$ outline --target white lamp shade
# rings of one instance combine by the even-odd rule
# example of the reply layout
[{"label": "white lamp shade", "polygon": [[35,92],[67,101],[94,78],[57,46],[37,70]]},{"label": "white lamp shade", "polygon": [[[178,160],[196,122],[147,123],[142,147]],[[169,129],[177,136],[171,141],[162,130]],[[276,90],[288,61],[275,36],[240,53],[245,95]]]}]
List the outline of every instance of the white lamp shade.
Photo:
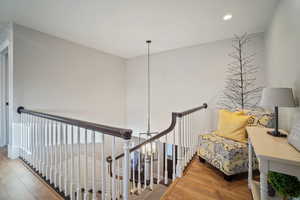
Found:
[{"label": "white lamp shade", "polygon": [[264,88],[262,92],[262,97],[259,105],[262,107],[273,107],[277,106],[280,107],[294,107],[295,105],[292,89],[290,88]]}]

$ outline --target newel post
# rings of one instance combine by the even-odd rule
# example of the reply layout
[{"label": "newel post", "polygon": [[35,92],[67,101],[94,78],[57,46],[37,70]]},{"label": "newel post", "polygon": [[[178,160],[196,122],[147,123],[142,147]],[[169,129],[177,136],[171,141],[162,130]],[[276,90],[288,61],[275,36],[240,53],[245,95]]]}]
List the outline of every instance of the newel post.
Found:
[{"label": "newel post", "polygon": [[130,153],[129,151],[130,147],[130,141],[131,140],[128,139],[124,140],[124,148],[123,146],[124,151],[123,172],[123,198],[124,200],[128,200],[129,196],[129,171]]},{"label": "newel post", "polygon": [[123,135],[124,141],[124,147],[123,145],[124,152],[123,169],[123,198],[124,200],[128,200],[129,198],[129,180],[130,156],[130,144],[132,131],[131,130],[127,132],[126,131]]}]

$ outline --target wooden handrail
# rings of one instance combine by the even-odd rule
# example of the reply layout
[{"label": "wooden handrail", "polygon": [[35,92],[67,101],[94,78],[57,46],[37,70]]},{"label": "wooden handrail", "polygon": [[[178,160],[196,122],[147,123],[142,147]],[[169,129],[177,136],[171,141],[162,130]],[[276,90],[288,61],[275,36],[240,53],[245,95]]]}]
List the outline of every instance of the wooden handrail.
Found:
[{"label": "wooden handrail", "polygon": [[190,109],[180,113],[177,113],[177,116],[180,117],[180,118],[193,113],[204,108],[205,110],[208,106],[207,103],[202,104],[204,105],[194,108]]},{"label": "wooden handrail", "polygon": [[70,118],[63,117],[49,114],[26,109],[23,107],[18,107],[17,112],[20,114],[24,113],[27,114],[42,118],[51,120],[67,124],[90,130],[117,137],[127,140],[131,139],[132,131],[131,129],[126,129],[108,126],[89,122],[85,121],[78,120]]},{"label": "wooden handrail", "polygon": [[[203,105],[186,111],[178,113],[179,112],[173,112],[172,114],[172,118],[170,126],[168,128],[156,135],[135,146],[130,149],[130,153],[140,148],[145,145],[154,141],[164,136],[169,133],[175,128],[177,120],[177,117],[181,118],[185,116],[193,113],[202,109],[206,109],[208,107],[207,103],[204,103]],[[115,157],[116,160],[122,158],[124,155],[124,153],[121,154]],[[112,160],[111,156],[107,157],[107,162],[111,162]]]}]

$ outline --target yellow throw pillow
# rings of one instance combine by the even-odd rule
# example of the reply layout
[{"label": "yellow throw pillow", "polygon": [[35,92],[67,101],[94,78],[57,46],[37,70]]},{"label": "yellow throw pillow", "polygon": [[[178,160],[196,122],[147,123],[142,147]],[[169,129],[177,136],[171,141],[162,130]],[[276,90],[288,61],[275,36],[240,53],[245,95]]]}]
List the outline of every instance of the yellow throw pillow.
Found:
[{"label": "yellow throw pillow", "polygon": [[247,115],[243,112],[232,112],[225,110],[220,110],[219,112],[218,129],[216,132],[216,134],[222,137],[230,139],[235,141],[247,143],[246,131],[246,127],[250,118],[251,117]]}]

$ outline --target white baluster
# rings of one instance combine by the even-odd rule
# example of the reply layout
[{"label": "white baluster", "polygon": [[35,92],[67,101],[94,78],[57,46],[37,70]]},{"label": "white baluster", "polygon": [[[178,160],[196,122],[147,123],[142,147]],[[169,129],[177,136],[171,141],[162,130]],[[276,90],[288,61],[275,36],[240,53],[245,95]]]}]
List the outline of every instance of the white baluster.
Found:
[{"label": "white baluster", "polygon": [[[26,125],[27,126],[23,128],[25,128],[24,131],[23,135],[26,134],[30,134],[29,118],[31,116],[27,115],[25,117],[24,115],[26,122],[25,120]],[[30,160],[28,156],[27,161],[29,164],[30,162]],[[24,157],[25,156],[25,152],[22,153],[24,153],[23,156]]]},{"label": "white baluster", "polygon": [[188,135],[187,126],[188,128],[187,123],[187,117],[184,117],[184,128],[185,126],[184,130],[185,134],[184,133],[185,139],[185,144],[184,142],[185,150],[185,162],[184,167],[186,167],[188,162],[188,159],[187,154],[188,156],[187,147],[187,139]]},{"label": "white baluster", "polygon": [[183,143],[184,157],[184,163],[183,167],[185,168],[187,163],[187,159],[186,144],[187,135],[186,126],[187,128],[186,123],[186,117],[183,117],[183,137],[184,135],[183,139]]},{"label": "white baluster", "polygon": [[[24,138],[24,136],[29,134],[28,127],[27,129],[28,125],[27,127],[23,127],[22,135],[21,140],[22,143],[21,148],[21,153],[22,159],[28,162],[29,162],[29,158],[25,156],[27,155],[26,154],[24,150],[24,141],[25,143]],[[24,117],[23,121],[27,120],[26,119],[25,117],[27,117],[23,115],[23,119]],[[22,114],[21,115],[22,117]]]},{"label": "white baluster", "polygon": [[[191,138],[190,136],[191,140],[190,138],[191,150],[191,155],[192,153],[191,157],[192,159],[195,153],[195,150],[193,144],[193,138],[195,134],[194,133],[192,129],[192,114],[190,117],[190,130]],[[198,132],[197,134],[199,134]]]},{"label": "white baluster", "polygon": [[22,118],[22,132],[27,134],[28,136],[28,142],[27,157],[27,163],[30,163],[30,155],[31,157],[30,150],[30,144],[31,146],[30,139],[30,133],[27,128],[28,118],[25,114],[21,114]]},{"label": "white baluster", "polygon": [[31,137],[31,157],[30,164],[33,168],[34,158],[34,133],[33,120],[33,116],[31,116],[27,115],[28,119],[27,127],[27,131],[30,133]]},{"label": "white baluster", "polygon": [[32,129],[33,133],[33,158],[32,167],[35,168],[36,168],[36,129],[35,122],[35,118],[33,115],[32,127],[33,131]]},{"label": "white baluster", "polygon": [[60,133],[59,142],[60,140],[59,145],[60,145],[59,148],[59,191],[62,192],[63,190],[63,185],[62,181],[63,177],[63,161],[62,157],[63,153],[63,125],[64,124],[60,123],[60,131],[59,135]]},{"label": "white baluster", "polygon": [[116,199],[115,188],[115,137],[113,137],[112,140],[112,199],[114,200]]},{"label": "white baluster", "polygon": [[92,188],[93,192],[92,196],[93,200],[96,200],[96,183],[95,179],[96,173],[96,164],[95,159],[96,161],[95,146],[95,131],[93,131],[92,134],[92,152],[93,150],[92,155]]},{"label": "white baluster", "polygon": [[39,141],[38,139],[39,159],[39,170],[38,170],[41,175],[42,173],[42,127],[41,122],[42,124],[42,118],[38,118],[38,124],[37,122],[38,128],[38,135]]},{"label": "white baluster", "polygon": [[189,125],[188,116],[189,118],[188,114],[185,118],[185,125],[186,129],[185,127],[186,135],[186,144],[185,142],[186,149],[186,163],[185,165],[186,167],[189,161],[189,148],[188,144],[189,140]]},{"label": "white baluster", "polygon": [[42,171],[43,159],[43,153],[42,155],[43,151],[42,148],[43,146],[42,141],[43,143],[42,138],[42,118],[37,118],[39,119],[38,122],[38,129],[39,133],[38,131],[39,139],[39,171],[40,175],[42,175]]},{"label": "white baluster", "polygon": [[44,167],[45,179],[48,180],[48,132],[47,121],[48,120],[44,119]]},{"label": "white baluster", "polygon": [[[26,150],[25,152],[23,147],[22,149],[22,155],[23,159],[25,159],[28,163],[29,161],[28,153],[26,156]],[[24,129],[23,130],[23,135],[22,133],[23,137],[25,135],[29,135],[29,132],[27,128],[26,128]],[[22,141],[24,142],[24,140]],[[24,143],[22,144],[24,145]]]},{"label": "white baluster", "polygon": [[38,118],[36,116],[35,121],[35,170],[38,171],[39,166],[39,162],[38,153],[39,153],[38,146],[39,148],[38,143],[38,134],[39,136],[38,131],[38,124],[37,126],[38,122]]},{"label": "white baluster", "polygon": [[32,160],[31,159],[32,154],[31,149],[32,143],[31,138],[31,134],[32,134],[29,124],[30,126],[29,122],[30,124],[30,116],[28,115],[24,116],[23,116],[27,122],[24,131],[28,136],[28,142],[27,157],[27,163],[30,164],[31,164]]},{"label": "white baluster", "polygon": [[186,146],[187,150],[187,163],[189,163],[190,159],[191,152],[190,149],[190,143],[189,145],[190,140],[190,136],[189,121],[189,117],[191,116],[187,115],[187,120],[186,118],[187,123],[186,127],[187,126],[186,130],[187,128],[187,143],[186,144],[187,148]]},{"label": "white baluster", "polygon": [[102,176],[101,191],[102,189],[101,198],[101,199],[105,200],[106,198],[106,167],[105,150],[105,139],[104,134],[101,134],[101,142],[102,140],[101,149],[101,163],[102,169],[101,167],[102,173],[101,171]]},{"label": "white baluster", "polygon": [[186,127],[186,118],[184,117],[182,118],[183,134],[183,146],[182,144],[183,148],[183,154],[184,158],[183,169],[183,171],[185,167],[187,162],[186,155],[186,134],[187,136]]},{"label": "white baluster", "polygon": [[85,129],[85,158],[84,175],[85,173],[84,178],[84,200],[88,200],[88,181],[87,183],[88,179],[88,150],[87,135],[87,129]]},{"label": "white baluster", "polygon": [[32,164],[32,130],[30,128],[30,121],[31,119],[29,115],[26,115],[25,117],[24,115],[25,121],[24,133],[25,132],[30,136],[29,140],[30,138],[30,144],[29,148],[30,154],[28,157],[28,162],[31,166]]},{"label": "white baluster", "polygon": [[153,175],[154,171],[154,167],[153,162],[154,162],[153,157],[153,146],[152,148],[153,143],[150,143],[151,147],[150,148],[151,153],[150,158],[150,189],[153,190],[154,188],[153,189],[153,185],[154,173]]},{"label": "white baluster", "polygon": [[117,167],[118,171],[117,174],[118,172],[117,181],[117,189],[118,187],[117,192],[117,199],[119,199],[121,195],[121,182],[120,175],[121,177],[120,163],[121,159],[118,159],[117,162]]},{"label": "white baluster", "polygon": [[167,159],[168,155],[167,157],[168,148],[168,144],[167,141],[168,143],[167,136],[166,134],[165,139],[165,170],[164,183],[167,184],[168,184],[168,171],[167,167],[168,169],[168,164],[167,160],[169,159]]},{"label": "white baluster", "polygon": [[[26,155],[25,146],[26,144],[25,139],[27,131],[22,131],[21,134],[21,149],[20,147],[21,153],[21,157],[25,162],[27,160]],[[22,117],[22,114],[21,115]]]},{"label": "white baluster", "polygon": [[129,169],[130,155],[129,151],[130,145],[130,140],[124,140],[124,155],[123,172],[123,198],[124,200],[128,200],[129,196]]},{"label": "white baluster", "polygon": [[23,148],[23,136],[25,132],[24,131],[23,124],[22,126],[23,122],[23,117],[21,113],[20,115],[21,130],[20,144],[19,147],[19,157],[22,159],[24,159]]},{"label": "white baluster", "polygon": [[181,136],[181,162],[182,172],[183,172],[185,164],[185,128],[184,117],[181,118],[181,125],[182,123],[181,127],[182,129]]},{"label": "white baluster", "polygon": [[50,152],[49,157],[50,155],[50,160],[49,167],[50,165],[49,174],[49,180],[51,184],[53,181],[53,125],[51,121],[49,121],[49,132],[50,130],[49,135],[50,133],[49,137],[50,146],[49,144],[50,151],[49,154]]},{"label": "white baluster", "polygon": [[181,118],[179,118],[179,124],[178,122],[179,127],[178,129],[179,131],[178,136],[178,140],[177,155],[177,175],[178,177],[182,177],[182,153],[181,149],[182,151],[181,145],[182,145],[181,141],[182,137],[182,128],[181,123],[182,125]]},{"label": "white baluster", "polygon": [[77,180],[78,178],[77,183],[77,200],[80,200],[81,195],[81,191],[80,176],[81,163],[80,160],[80,145],[81,147],[80,142],[80,127],[77,127],[77,140],[78,150],[77,154],[78,152],[77,165]]},{"label": "white baluster", "polygon": [[28,150],[27,163],[31,165],[32,165],[33,158],[32,155],[33,157],[32,149],[33,141],[32,132],[31,121],[32,117],[30,115],[26,115],[26,119],[27,121],[25,129],[25,131],[29,138],[27,139],[29,140],[28,143]]},{"label": "white baluster", "polygon": [[191,122],[192,124],[191,120],[192,114],[189,116],[189,125],[190,139],[190,155],[191,161],[193,157],[195,152],[194,152],[192,143],[193,141],[192,140],[194,135],[191,128]]},{"label": "white baluster", "polygon": [[49,130],[50,132],[49,127],[49,123],[47,119],[46,122],[46,180],[49,180],[50,178],[49,168],[50,166],[50,160],[49,162],[50,158],[49,156],[50,150],[50,143]]},{"label": "white baluster", "polygon": [[[194,139],[193,142],[194,140],[193,146],[194,144],[194,152],[197,152],[198,148],[198,142],[197,144],[198,138],[199,138],[197,134],[200,134],[198,133],[194,135]],[[193,124],[192,122],[192,124],[191,128],[193,132],[194,129]]]},{"label": "white baluster", "polygon": [[68,161],[69,163],[68,158],[68,125],[65,125],[65,166],[64,181],[65,185],[64,186],[65,196],[68,196],[69,192],[68,194],[68,171],[69,173],[68,165]]},{"label": "white baluster", "polygon": [[37,116],[35,121],[36,133],[36,171],[39,172],[39,160],[40,162],[39,155],[39,129],[38,122],[39,118]]},{"label": "white baluster", "polygon": [[33,148],[32,146],[33,150],[33,156],[32,167],[35,168],[36,168],[36,131],[35,122],[35,118],[36,117],[32,116],[32,126],[33,142]]},{"label": "white baluster", "polygon": [[25,125],[24,128],[24,132],[26,132],[29,136],[29,146],[30,144],[28,151],[31,153],[28,155],[27,162],[30,164],[32,164],[32,140],[31,142],[32,138],[32,133],[30,129],[30,116],[28,115],[24,115],[26,116],[22,116],[24,117],[24,121]]},{"label": "white baluster", "polygon": [[74,197],[74,189],[73,191],[74,183],[74,128],[75,127],[71,126],[71,162],[70,177],[70,199],[72,200],[74,199],[73,195]]},{"label": "white baluster", "polygon": [[176,126],[173,131],[173,138],[172,153],[172,158],[173,164],[172,168],[173,170],[172,177],[173,181],[175,180],[176,176],[176,162],[175,158],[176,160],[175,153],[175,140],[176,132],[175,128],[176,130]]},{"label": "white baluster", "polygon": [[139,149],[138,152],[138,194],[142,193],[141,192],[141,149]]},{"label": "white baluster", "polygon": [[[20,139],[21,143],[20,148],[20,152],[21,154],[20,155],[21,157],[25,162],[28,161],[27,156],[26,158],[25,144],[26,146],[25,138],[28,133],[24,128],[21,133],[21,139],[20,137],[21,141]],[[23,116],[22,115],[21,113],[21,116],[22,117],[25,117]]]},{"label": "white baluster", "polygon": [[[193,142],[194,140],[193,146],[194,144],[194,152],[197,152],[198,148],[197,142],[198,138],[198,134],[200,133],[195,133],[197,134],[193,134],[194,138],[194,139]],[[194,128],[193,123],[191,129],[194,130]]]},{"label": "white baluster", "polygon": [[191,135],[190,139],[191,153],[191,159],[192,159],[195,153],[194,149],[193,148],[192,141],[193,143],[193,138],[194,134],[192,130],[192,115],[191,115],[189,120],[190,124],[189,122],[190,127],[189,125],[190,133],[190,137]]},{"label": "white baluster", "polygon": [[45,157],[46,159],[45,154],[46,152],[45,147],[46,149],[45,137],[45,120],[43,119],[41,119],[41,129],[42,145],[41,143],[42,147],[42,165],[41,169],[43,177],[45,177],[45,172],[46,174],[45,167]]},{"label": "white baluster", "polygon": [[[20,134],[22,134],[18,137],[19,139],[19,157],[23,159],[26,162],[30,161],[29,160],[29,154],[27,153],[28,151],[28,149],[25,150],[27,151],[24,151],[23,146],[24,146],[24,142],[25,142],[23,138],[25,135],[25,138],[28,134],[28,132],[26,130],[25,124],[26,116],[24,114],[20,114],[20,132],[21,130]],[[27,145],[29,144],[25,144],[27,149],[28,148]]]},{"label": "white baluster", "polygon": [[35,116],[34,121],[34,167],[36,171],[38,167],[37,165],[38,161],[37,154],[38,150],[37,152],[37,119]]},{"label": "white baluster", "polygon": [[26,154],[25,156],[24,145],[24,135],[28,134],[28,130],[27,132],[25,125],[24,127],[25,118],[24,114],[21,114],[21,128],[22,132],[21,130],[20,144],[21,142],[20,147],[20,157],[24,160],[28,161],[28,158],[25,158]]},{"label": "white baluster", "polygon": [[[133,193],[137,192],[136,191],[135,176],[135,162],[134,164],[135,160],[135,156],[133,151],[132,153],[133,157],[132,162],[132,176],[133,182],[132,180],[133,186]],[[134,146],[134,142],[133,141],[132,146]]]},{"label": "white baluster", "polygon": [[[26,126],[23,133],[26,135],[29,135],[30,134],[29,130],[30,131],[28,127],[29,127],[27,124],[27,128]],[[26,160],[29,164],[30,163],[29,154],[26,158]],[[29,116],[30,115],[27,115],[27,120]],[[24,157],[26,155],[24,151],[23,154],[24,152]],[[23,115],[23,117],[24,117],[24,116]],[[28,146],[28,148],[29,148],[29,147]],[[23,150],[24,150],[24,149],[23,148]]]},{"label": "white baluster", "polygon": [[54,187],[57,188],[58,186],[57,173],[58,175],[58,153],[57,149],[58,147],[58,123],[55,123],[55,139],[54,154],[54,159],[55,157],[54,162]]},{"label": "white baluster", "polygon": [[30,163],[30,159],[29,150],[30,146],[29,145],[29,137],[30,133],[29,129],[26,128],[24,131],[25,135],[29,136],[28,137],[27,144],[27,148],[25,152],[26,159],[27,163]]},{"label": "white baluster", "polygon": [[157,184],[161,183],[160,182],[160,147],[159,140],[157,140],[156,144],[157,154],[156,152],[157,156]]}]

